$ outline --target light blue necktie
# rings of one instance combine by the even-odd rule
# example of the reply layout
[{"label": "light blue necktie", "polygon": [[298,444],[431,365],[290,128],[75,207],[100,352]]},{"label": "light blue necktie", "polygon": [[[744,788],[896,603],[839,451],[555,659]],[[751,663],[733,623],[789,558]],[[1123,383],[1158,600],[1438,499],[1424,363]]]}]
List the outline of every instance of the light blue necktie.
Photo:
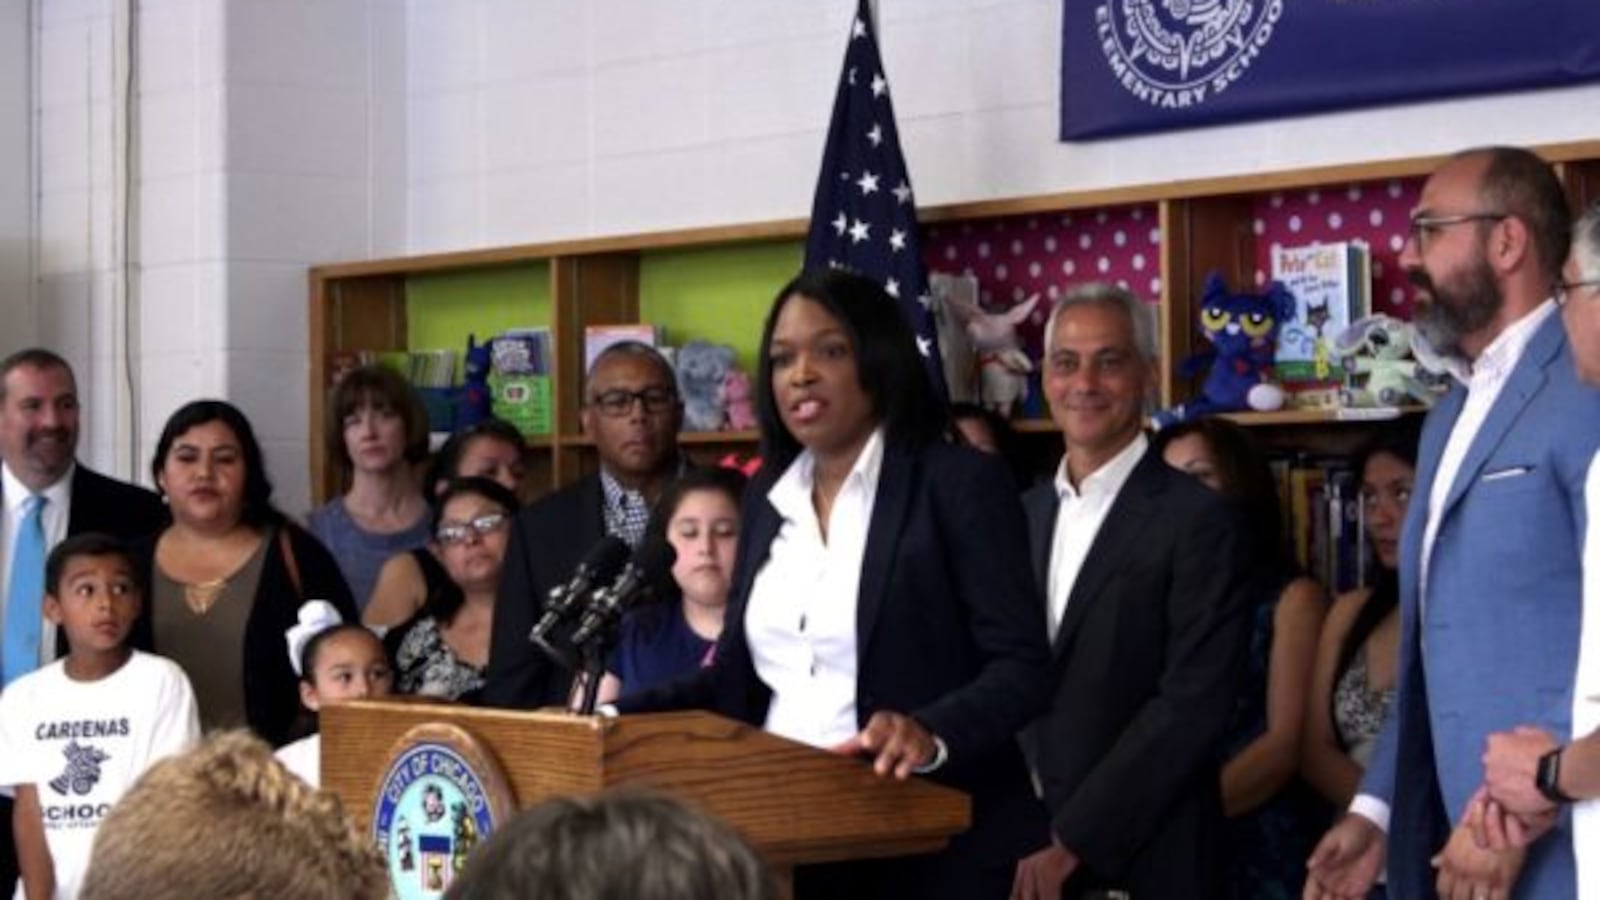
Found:
[{"label": "light blue necktie", "polygon": [[33,495],[26,501],[17,536],[12,548],[10,582],[8,587],[4,623],[4,644],[0,656],[3,667],[4,684],[8,685],[17,678],[38,668],[42,626],[42,605],[44,592],[45,540],[41,512],[48,501],[43,496]]}]

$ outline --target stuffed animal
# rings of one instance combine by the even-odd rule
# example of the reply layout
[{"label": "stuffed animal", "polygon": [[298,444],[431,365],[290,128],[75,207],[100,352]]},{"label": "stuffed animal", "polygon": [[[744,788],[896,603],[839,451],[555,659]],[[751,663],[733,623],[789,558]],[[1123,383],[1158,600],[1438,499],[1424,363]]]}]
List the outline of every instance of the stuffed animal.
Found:
[{"label": "stuffed animal", "polygon": [[1292,294],[1280,282],[1271,282],[1263,295],[1230,293],[1220,274],[1213,273],[1206,281],[1199,318],[1202,334],[1212,343],[1212,349],[1188,357],[1180,364],[1180,374],[1190,379],[1208,365],[1209,371],[1197,399],[1157,413],[1153,423],[1159,428],[1213,413],[1245,410],[1270,411],[1283,406],[1283,390],[1271,381],[1279,326],[1294,310]]},{"label": "stuffed animal", "polygon": [[753,430],[756,426],[756,419],[753,409],[749,374],[738,368],[732,368],[727,373],[722,384],[722,399],[726,414],[726,426],[733,430]]},{"label": "stuffed animal", "polygon": [[715,431],[721,429],[725,418],[722,389],[727,375],[734,363],[735,353],[731,347],[693,339],[677,350],[676,359],[678,389],[684,405],[683,429],[687,431]]},{"label": "stuffed animal", "polygon": [[1340,392],[1341,405],[1347,407],[1396,406],[1409,400],[1431,405],[1433,394],[1418,376],[1418,362],[1411,358],[1413,346],[1413,325],[1384,314],[1375,314],[1356,321],[1336,337],[1333,343],[1333,353],[1344,360],[1348,383]]},{"label": "stuffed animal", "polygon": [[1015,328],[1029,317],[1040,299],[1037,293],[1004,313],[992,314],[954,295],[950,296],[951,305],[976,350],[980,371],[982,405],[1005,418],[1010,418],[1013,406],[1026,395],[1027,377],[1034,369],[1032,362],[1022,350]]}]

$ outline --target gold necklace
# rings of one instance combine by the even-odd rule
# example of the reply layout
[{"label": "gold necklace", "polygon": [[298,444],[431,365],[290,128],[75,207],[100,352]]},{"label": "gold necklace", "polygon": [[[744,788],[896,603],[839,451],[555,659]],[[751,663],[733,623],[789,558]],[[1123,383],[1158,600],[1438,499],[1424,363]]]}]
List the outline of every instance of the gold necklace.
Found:
[{"label": "gold necklace", "polygon": [[183,585],[185,603],[196,615],[204,615],[223,597],[228,586],[228,579],[225,577],[209,581]]}]

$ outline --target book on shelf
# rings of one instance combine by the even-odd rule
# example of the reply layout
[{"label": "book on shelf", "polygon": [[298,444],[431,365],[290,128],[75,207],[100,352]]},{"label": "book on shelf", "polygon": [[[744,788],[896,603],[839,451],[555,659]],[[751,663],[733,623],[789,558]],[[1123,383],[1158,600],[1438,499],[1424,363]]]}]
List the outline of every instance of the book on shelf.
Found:
[{"label": "book on shelf", "polygon": [[1272,466],[1283,502],[1286,540],[1293,560],[1304,573],[1315,579],[1335,595],[1365,586],[1370,559],[1365,534],[1364,511],[1361,503],[1359,477],[1347,460],[1339,456],[1273,460]]},{"label": "book on shelf", "polygon": [[606,348],[625,341],[636,341],[652,347],[659,347],[662,341],[662,329],[658,326],[646,323],[590,325],[585,328],[584,339],[584,370],[586,374],[595,360]]},{"label": "book on shelf", "polygon": [[551,376],[553,361],[551,334],[547,327],[512,329],[491,339],[491,364],[488,380],[493,414],[517,427],[525,435],[548,435],[554,432],[554,412]]},{"label": "book on shelf", "polygon": [[1271,248],[1271,278],[1282,283],[1294,297],[1294,311],[1280,326],[1275,365],[1277,381],[1284,387],[1288,406],[1296,408],[1337,408],[1338,393],[1344,382],[1345,371],[1332,350],[1334,337],[1371,311],[1371,249],[1362,241],[1349,241]]}]

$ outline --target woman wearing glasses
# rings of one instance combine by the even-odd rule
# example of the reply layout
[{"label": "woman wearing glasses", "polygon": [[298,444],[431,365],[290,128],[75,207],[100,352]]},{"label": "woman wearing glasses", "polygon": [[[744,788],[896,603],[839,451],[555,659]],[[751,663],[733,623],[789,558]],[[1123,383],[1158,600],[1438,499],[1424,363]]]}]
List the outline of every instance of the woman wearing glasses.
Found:
[{"label": "woman wearing glasses", "polygon": [[387,634],[384,642],[395,664],[395,692],[475,703],[484,683],[496,595],[500,586],[511,519],[518,506],[516,496],[496,481],[478,476],[450,481],[439,495],[432,526],[435,550],[455,588],[434,591],[413,617]]}]

